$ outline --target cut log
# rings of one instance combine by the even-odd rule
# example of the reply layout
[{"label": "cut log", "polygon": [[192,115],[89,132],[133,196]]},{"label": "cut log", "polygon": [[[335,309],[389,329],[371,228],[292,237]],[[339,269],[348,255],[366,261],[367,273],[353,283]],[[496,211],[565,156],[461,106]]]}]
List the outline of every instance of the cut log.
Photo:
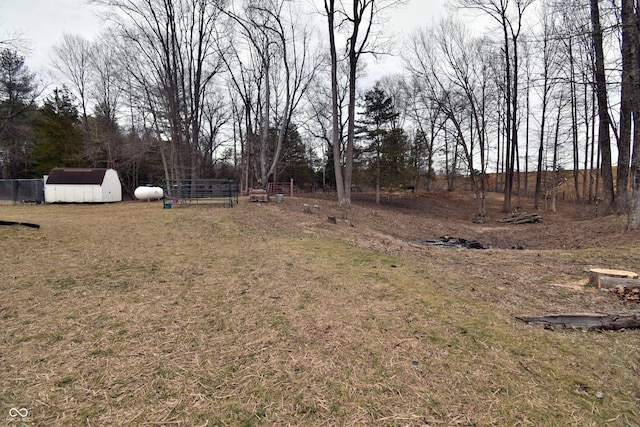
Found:
[{"label": "cut log", "polygon": [[621,287],[640,287],[640,280],[636,279],[623,278],[606,276],[599,276],[596,284],[599,288],[608,289],[616,288]]},{"label": "cut log", "polygon": [[[616,279],[619,279],[633,281],[638,279],[638,274],[634,272],[610,269],[592,268],[587,272],[589,279],[589,284],[596,286],[599,288],[609,288],[619,286],[628,286],[621,282]],[[629,286],[636,286],[640,285],[639,281],[631,284]]]},{"label": "cut log", "polygon": [[609,330],[632,329],[640,328],[640,322],[639,313],[613,314],[585,313],[577,314],[560,314],[529,317],[516,317],[516,319],[527,323],[540,324],[547,328],[559,327],[564,328],[578,328],[592,330]]}]

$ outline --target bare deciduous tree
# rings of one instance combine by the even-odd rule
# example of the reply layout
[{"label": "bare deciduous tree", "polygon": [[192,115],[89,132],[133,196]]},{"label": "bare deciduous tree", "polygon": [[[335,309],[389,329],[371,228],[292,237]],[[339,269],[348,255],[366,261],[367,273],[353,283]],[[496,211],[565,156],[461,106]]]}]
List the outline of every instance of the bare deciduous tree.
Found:
[{"label": "bare deciduous tree", "polygon": [[[454,154],[445,149],[445,157],[452,162],[446,161],[447,165],[457,163],[458,157],[455,152],[460,149],[476,196],[478,216],[486,215],[486,177],[488,153],[487,144],[487,117],[488,103],[491,99],[492,75],[484,57],[490,56],[490,43],[483,39],[475,39],[471,38],[460,21],[449,19],[441,22],[434,31],[422,31],[414,34],[410,50],[412,55],[407,60],[411,73],[422,83],[424,92],[438,106],[434,112],[441,111],[452,128]],[[432,134],[435,129],[432,119]]]},{"label": "bare deciduous tree", "polygon": [[[329,42],[332,90],[333,122],[332,142],[334,153],[334,166],[338,199],[340,206],[347,209],[351,209],[351,199],[356,109],[356,89],[359,65],[363,56],[375,52],[376,46],[376,26],[389,8],[403,3],[403,0],[352,0],[351,8],[339,1],[336,8],[336,0],[324,0],[324,10],[327,19]],[[340,150],[338,89],[338,63],[341,59],[338,55],[338,46],[337,35],[344,33],[346,37],[346,59],[348,63],[348,74],[349,92],[347,110],[347,131],[344,157]],[[342,158],[346,159],[344,165],[340,162]]]},{"label": "bare deciduous tree", "polygon": [[539,63],[542,78],[539,86],[540,108],[539,131],[539,143],[537,157],[537,165],[534,200],[534,206],[537,210],[541,208],[540,201],[543,189],[543,174],[545,167],[544,161],[545,142],[547,138],[547,113],[552,92],[555,86],[558,82],[558,45],[552,41],[556,34],[553,19],[553,15],[549,13],[543,13],[542,18],[542,32],[540,41],[539,52],[541,56]]},{"label": "bare deciduous tree", "polygon": [[610,128],[610,118],[608,108],[608,95],[605,68],[605,62],[603,44],[603,33],[600,20],[599,0],[590,0],[590,6],[592,29],[592,39],[595,56],[595,79],[596,93],[598,104],[598,116],[599,120],[598,135],[598,143],[602,158],[601,163],[602,181],[604,196],[603,202],[606,210],[610,210],[613,206],[614,200],[614,192],[611,153]]},{"label": "bare deciduous tree", "polygon": [[[631,104],[633,120],[633,140],[630,173],[631,171],[631,200],[628,216],[627,229],[634,230],[640,228],[640,89],[638,86],[638,81],[634,80],[631,96]],[[640,79],[640,30],[637,28],[640,23],[640,9],[637,1],[634,2],[635,13],[628,15],[629,33],[630,45],[628,53],[630,57],[629,61],[631,69],[631,73],[635,79]]]},{"label": "bare deciduous tree", "polygon": [[511,209],[511,202],[518,141],[519,63],[518,47],[519,39],[523,29],[523,18],[526,10],[535,0],[456,0],[455,5],[460,8],[468,8],[477,10],[489,16],[499,24],[502,32],[503,52],[505,64],[505,101],[506,105],[505,142],[506,155],[505,160],[505,178],[503,210],[508,213]]},{"label": "bare deciduous tree", "polygon": [[199,174],[199,152],[203,111],[208,88],[222,67],[215,41],[219,38],[219,22],[220,8],[225,0],[204,1],[196,0],[92,0],[97,4],[109,7],[112,12],[111,21],[117,26],[120,38],[126,43],[130,54],[138,58],[138,68],[129,70],[140,85],[146,86],[143,90],[156,113],[157,120],[167,120],[169,134],[171,171],[166,170],[167,178],[197,178]]},{"label": "bare deciduous tree", "polygon": [[80,101],[83,121],[83,125],[87,131],[88,105],[90,78],[90,69],[92,58],[92,47],[91,42],[81,36],[68,33],[64,33],[61,42],[54,45],[53,51],[56,57],[53,61],[53,66],[68,79],[71,84],[71,88],[74,94]]},{"label": "bare deciduous tree", "polygon": [[[255,148],[255,174],[260,185],[265,186],[271,177],[277,181],[277,167],[282,155],[282,145],[287,136],[295,112],[299,110],[305,96],[322,65],[322,57],[312,44],[312,34],[306,22],[298,16],[290,3],[283,0],[262,0],[247,4],[242,13],[226,12],[239,28],[238,40],[246,50],[232,49],[233,57],[225,59],[233,88],[237,91],[245,106],[246,123],[247,127],[246,135],[251,148]],[[271,132],[276,129],[275,144],[271,142]]]}]

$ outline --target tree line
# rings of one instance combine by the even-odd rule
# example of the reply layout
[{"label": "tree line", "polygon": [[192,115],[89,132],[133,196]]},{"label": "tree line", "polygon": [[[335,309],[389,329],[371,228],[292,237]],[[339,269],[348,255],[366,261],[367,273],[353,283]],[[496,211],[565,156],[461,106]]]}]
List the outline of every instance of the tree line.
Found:
[{"label": "tree line", "polygon": [[[27,69],[23,55],[7,41],[3,42],[0,63],[0,159],[3,178],[39,176],[53,166],[115,167],[127,188],[164,179],[225,177],[240,180],[243,191],[276,180],[292,179],[308,188],[332,188],[342,206],[350,208],[352,190],[363,184],[376,188],[377,200],[383,187],[408,186],[429,190],[437,174],[443,176],[449,190],[463,176],[476,192],[477,213],[484,216],[486,191],[503,191],[505,213],[520,205],[521,195],[533,195],[535,208],[550,197],[552,210],[564,169],[571,172],[577,203],[599,203],[605,211],[628,215],[630,229],[640,225],[640,123],[638,90],[640,9],[637,1],[558,0],[454,0],[447,16],[410,34],[405,41],[384,38],[390,32],[383,24],[390,13],[405,2],[398,0],[297,0],[91,0],[110,25],[94,42],[69,33],[56,45],[54,66],[61,83],[40,102],[36,76]],[[373,58],[390,53],[402,60],[402,73],[384,77],[366,89],[360,85]],[[499,177],[489,189],[488,173]]]}]

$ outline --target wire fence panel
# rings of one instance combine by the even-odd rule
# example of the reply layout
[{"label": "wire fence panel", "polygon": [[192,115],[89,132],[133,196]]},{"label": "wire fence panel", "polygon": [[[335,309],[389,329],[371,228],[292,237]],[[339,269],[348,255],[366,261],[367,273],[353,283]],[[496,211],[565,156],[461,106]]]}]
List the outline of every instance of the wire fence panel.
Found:
[{"label": "wire fence panel", "polygon": [[44,203],[44,183],[42,179],[10,179],[8,180],[0,180],[0,200],[9,200],[15,203]]},{"label": "wire fence panel", "polygon": [[163,180],[163,189],[165,198],[170,200],[174,203],[196,203],[204,201],[222,201],[229,204],[230,207],[238,203],[239,191],[239,187],[237,182],[233,180],[215,179],[177,179],[175,180]]}]

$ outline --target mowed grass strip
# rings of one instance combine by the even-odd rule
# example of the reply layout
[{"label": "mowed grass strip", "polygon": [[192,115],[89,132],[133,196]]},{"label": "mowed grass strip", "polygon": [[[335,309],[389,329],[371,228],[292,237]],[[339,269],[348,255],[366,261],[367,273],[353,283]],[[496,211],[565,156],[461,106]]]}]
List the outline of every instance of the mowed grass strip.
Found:
[{"label": "mowed grass strip", "polygon": [[[0,415],[7,416],[11,408],[28,408],[30,421],[38,425],[265,425],[405,426],[410,425],[533,425],[617,426],[636,425],[639,418],[638,331],[613,332],[549,331],[515,322],[509,297],[499,302],[482,275],[465,273],[465,251],[446,252],[452,266],[447,269],[431,255],[412,259],[370,251],[326,234],[322,218],[304,232],[287,225],[288,218],[275,206],[242,204],[234,208],[194,208],[163,210],[159,203],[122,203],[110,205],[1,206],[0,219],[37,222],[42,228],[6,227],[0,228],[0,314]],[[504,262],[493,254],[481,262]]]}]

